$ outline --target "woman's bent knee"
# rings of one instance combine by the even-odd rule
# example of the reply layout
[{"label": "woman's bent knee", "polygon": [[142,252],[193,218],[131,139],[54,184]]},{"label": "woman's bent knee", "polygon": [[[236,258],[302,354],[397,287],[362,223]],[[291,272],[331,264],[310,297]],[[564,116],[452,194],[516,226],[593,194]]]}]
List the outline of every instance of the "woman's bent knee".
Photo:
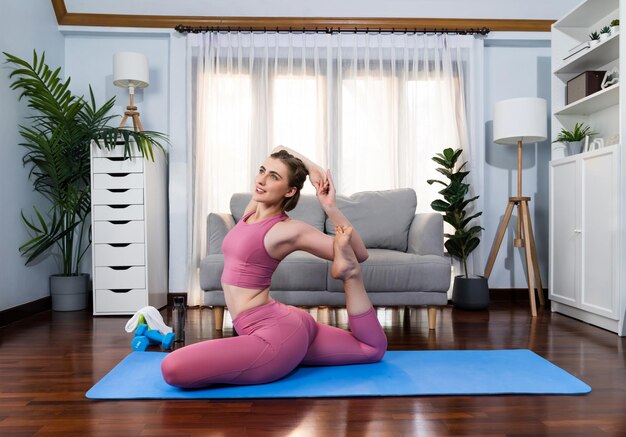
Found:
[{"label": "woman's bent knee", "polygon": [[368,363],[375,363],[381,361],[387,349],[387,340],[384,335],[377,344],[369,346],[366,353],[367,359],[366,357]]},{"label": "woman's bent knee", "polygon": [[172,354],[168,354],[163,360],[161,364],[161,369],[162,375],[166,383],[173,386],[184,388],[189,387],[190,381],[186,377],[188,374],[181,365],[180,360],[176,359]]}]

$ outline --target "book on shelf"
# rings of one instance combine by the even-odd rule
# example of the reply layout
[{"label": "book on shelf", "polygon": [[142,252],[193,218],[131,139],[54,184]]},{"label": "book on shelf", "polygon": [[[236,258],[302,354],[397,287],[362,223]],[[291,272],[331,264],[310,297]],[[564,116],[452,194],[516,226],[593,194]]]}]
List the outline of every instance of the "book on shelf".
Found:
[{"label": "book on shelf", "polygon": [[574,55],[584,50],[585,50],[589,49],[591,45],[591,41],[586,41],[582,43],[581,43],[574,47],[570,49],[569,50],[567,56],[566,56],[562,59],[565,60]]}]

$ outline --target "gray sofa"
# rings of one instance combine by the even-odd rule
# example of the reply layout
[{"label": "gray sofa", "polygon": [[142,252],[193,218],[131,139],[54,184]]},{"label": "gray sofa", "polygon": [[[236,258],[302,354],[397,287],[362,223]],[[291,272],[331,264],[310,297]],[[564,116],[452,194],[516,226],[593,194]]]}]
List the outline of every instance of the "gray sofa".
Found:
[{"label": "gray sofa", "polygon": [[[416,196],[413,189],[363,192],[347,196],[337,195],[337,205],[359,233],[368,248],[369,257],[361,266],[365,287],[374,306],[428,306],[429,329],[434,329],[436,321],[436,306],[447,305],[447,292],[450,283],[451,263],[443,254],[443,217],[437,213],[415,214]],[[298,306],[345,306],[345,299],[342,283],[330,276],[330,262],[302,251],[295,251],[282,261],[272,277],[271,295],[275,299],[286,304]],[[207,222],[207,254],[201,261],[200,284],[205,293],[204,304],[213,307],[217,330],[222,327],[225,302],[220,280],[223,268],[222,242],[225,235],[241,218],[251,195],[247,193],[238,193],[231,197],[231,214],[210,213]],[[330,235],[334,234],[334,225],[326,216],[314,195],[302,195],[297,207],[288,213],[291,218],[303,221]]]}]

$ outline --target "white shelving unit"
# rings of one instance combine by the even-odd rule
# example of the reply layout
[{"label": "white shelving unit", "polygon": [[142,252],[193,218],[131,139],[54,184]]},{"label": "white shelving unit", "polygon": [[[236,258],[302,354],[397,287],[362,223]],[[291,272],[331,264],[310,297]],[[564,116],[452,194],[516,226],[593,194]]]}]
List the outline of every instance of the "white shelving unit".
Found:
[{"label": "white shelving unit", "polygon": [[93,315],[131,314],[148,305],[160,308],[167,304],[168,282],[167,218],[166,177],[164,159],[160,152],[155,151],[155,163],[144,159],[134,146],[132,159],[124,159],[122,146],[110,151],[101,150],[93,143],[91,160],[92,196],[92,253],[93,275]]},{"label": "white shelving unit", "polygon": [[[625,234],[626,214],[622,213],[623,208],[622,193],[626,193],[625,158],[619,143],[597,150],[589,151],[550,162],[550,270],[549,287],[552,310],[617,333],[622,336],[626,335],[626,243]],[[607,71],[615,67],[626,72],[625,49],[621,33],[613,34],[605,41],[568,57],[571,49],[587,40],[590,33],[610,24],[613,19],[623,20],[623,0],[585,0],[552,26],[552,136],[554,140],[562,129],[572,130],[576,123],[586,123],[596,134],[593,138],[603,138],[606,145],[613,138],[623,139],[625,121],[621,114],[625,103],[624,88],[617,83],[566,106],[566,87],[569,80],[587,71]]]},{"label": "white shelving unit", "polygon": [[596,66],[608,64],[619,57],[619,34],[611,36],[606,40],[586,50],[579,52],[563,61],[564,63],[553,72],[557,75],[572,73],[578,73],[582,71],[591,70]]},{"label": "white shelving unit", "polygon": [[595,93],[566,106],[554,113],[555,116],[574,115],[587,116],[619,104],[619,84],[615,84],[615,85]]}]

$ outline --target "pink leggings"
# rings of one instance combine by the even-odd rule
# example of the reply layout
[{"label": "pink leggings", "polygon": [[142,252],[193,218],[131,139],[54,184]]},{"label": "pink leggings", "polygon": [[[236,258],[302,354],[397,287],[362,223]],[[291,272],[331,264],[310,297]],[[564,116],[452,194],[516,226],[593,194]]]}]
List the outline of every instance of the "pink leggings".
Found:
[{"label": "pink leggings", "polygon": [[168,384],[184,388],[196,388],[219,383],[240,385],[266,383],[282,378],[300,365],[335,365],[380,362],[386,350],[387,340],[373,308],[363,314],[349,317],[350,332],[316,322],[310,314],[298,308],[273,301],[267,304],[242,312],[232,321],[239,336],[205,341],[187,346],[168,354],[162,362],[162,374]]}]

